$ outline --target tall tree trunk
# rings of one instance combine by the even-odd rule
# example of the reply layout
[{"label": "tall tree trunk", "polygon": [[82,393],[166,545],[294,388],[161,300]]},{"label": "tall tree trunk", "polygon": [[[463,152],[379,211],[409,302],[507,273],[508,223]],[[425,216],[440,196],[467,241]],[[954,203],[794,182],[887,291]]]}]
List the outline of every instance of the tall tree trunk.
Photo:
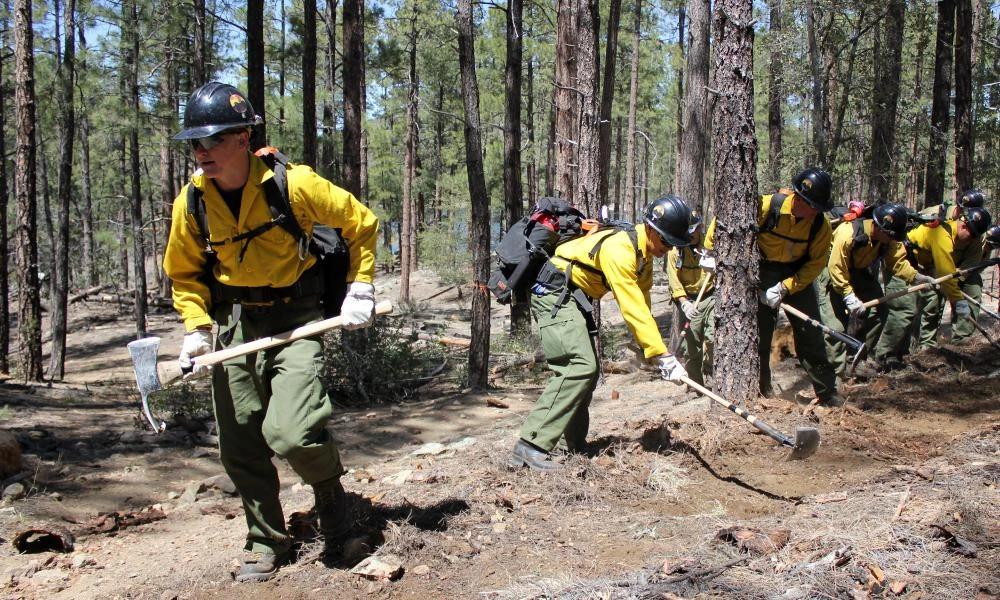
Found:
[{"label": "tall tree trunk", "polygon": [[[506,231],[523,216],[524,208],[523,192],[521,176],[521,111],[523,40],[523,0],[508,0],[506,14],[506,34],[504,128],[504,150],[503,175],[506,221],[502,225],[502,230]],[[528,296],[525,292],[515,293],[511,307],[510,333],[515,336],[523,336],[529,333],[531,327]]]},{"label": "tall tree trunk", "polygon": [[485,388],[488,384],[488,371],[490,336],[490,298],[485,285],[490,274],[490,232],[489,199],[486,187],[482,151],[478,85],[475,69],[476,64],[474,46],[471,0],[459,0],[456,21],[458,36],[460,77],[465,116],[464,137],[468,182],[471,201],[470,230],[470,247],[473,257],[473,277],[475,284],[472,293],[471,332],[468,385],[473,388]]},{"label": "tall tree trunk", "polygon": [[[93,211],[93,203],[90,144],[90,129],[89,108],[87,102],[81,102],[78,125],[79,129],[81,162],[81,240],[80,246],[81,258],[81,268],[83,275],[85,287],[93,287],[98,285],[98,277],[96,265],[96,245],[94,232]],[[77,27],[81,57],[77,71],[85,74],[88,70],[86,46],[85,25],[82,20],[77,22]],[[176,107],[176,101],[172,101],[172,105]]]},{"label": "tall tree trunk", "polygon": [[955,117],[955,177],[959,194],[973,187],[973,169],[974,145],[972,115],[972,51],[973,13],[971,0],[956,0],[954,49],[955,95],[954,103]]},{"label": "tall tree trunk", "polygon": [[938,0],[938,11],[937,36],[935,52],[935,74],[933,88],[930,139],[926,168],[923,207],[939,204],[944,196],[945,180],[945,164],[947,155],[951,85],[951,76],[953,57],[952,45],[954,34],[955,0]]},{"label": "tall tree trunk", "polygon": [[783,133],[782,110],[785,94],[783,73],[785,68],[782,49],[783,37],[783,0],[769,0],[770,16],[770,59],[768,73],[768,149],[767,190],[781,185],[781,164],[783,157]]},{"label": "tall tree trunk", "polygon": [[16,126],[15,149],[15,186],[17,201],[16,229],[14,233],[18,281],[18,300],[19,304],[18,323],[18,370],[25,381],[42,381],[41,309],[39,292],[37,234],[36,171],[34,62],[33,58],[32,3],[28,0],[14,0],[14,12],[15,80],[19,83],[15,87],[15,114]]},{"label": "tall tree trunk", "polygon": [[51,302],[51,349],[48,373],[50,380],[62,380],[64,376],[67,324],[67,309],[69,282],[69,218],[72,199],[72,175],[75,128],[74,97],[75,27],[76,0],[66,0],[63,21],[64,40],[62,56],[57,66],[57,78],[60,90],[59,99],[59,158],[57,219],[54,252],[54,296]]},{"label": "tall tree trunk", "polygon": [[140,114],[138,79],[139,45],[138,28],[139,23],[138,0],[128,0],[123,6],[123,41],[126,45],[126,75],[128,79],[126,104],[129,114],[129,171],[131,182],[131,224],[133,244],[132,258],[135,277],[134,313],[137,339],[146,336],[147,328],[147,285],[145,264],[146,252],[143,217],[141,187],[140,154],[138,137]]},{"label": "tall tree trunk", "polygon": [[689,37],[687,64],[687,78],[680,161],[677,190],[700,214],[705,215],[706,196],[704,179],[706,158],[708,149],[707,140],[708,87],[710,63],[709,43],[711,19],[710,0],[692,0],[688,3]]},{"label": "tall tree trunk", "polygon": [[328,42],[325,51],[324,88],[325,92],[322,113],[322,123],[321,128],[323,132],[320,150],[321,154],[316,166],[319,173],[328,178],[339,178],[338,161],[334,146],[336,117],[334,113],[334,99],[336,79],[336,22],[337,0],[327,0],[324,22]]},{"label": "tall tree trunk", "polygon": [[364,110],[362,102],[362,88],[364,84],[364,20],[363,13],[365,0],[343,0],[343,77],[344,99],[343,166],[343,187],[363,201],[361,177],[362,143],[362,117]]},{"label": "tall tree trunk", "polygon": [[826,121],[828,108],[827,103],[825,75],[821,65],[822,51],[817,40],[816,31],[819,26],[817,22],[819,17],[815,5],[815,0],[806,0],[806,12],[808,49],[812,79],[812,109],[813,131],[813,146],[816,154],[814,162],[823,166],[828,165],[827,156],[828,146]]},{"label": "tall tree trunk", "polygon": [[930,35],[927,23],[929,17],[927,8],[922,5],[918,5],[914,8],[915,16],[914,28],[918,33],[915,50],[914,81],[912,96],[916,105],[913,118],[912,134],[910,144],[910,161],[906,183],[904,187],[904,201],[907,207],[914,208],[917,204],[917,196],[922,198],[924,165],[919,144],[927,115],[919,101],[923,93],[923,66],[926,55],[926,50],[930,42]]},{"label": "tall tree trunk", "polygon": [[576,167],[576,149],[578,145],[579,99],[577,92],[577,4],[577,0],[557,0],[557,8],[554,105],[555,111],[555,178],[554,193],[572,204],[576,204],[574,178]]},{"label": "tall tree trunk", "polygon": [[636,178],[635,174],[637,119],[639,56],[639,47],[641,39],[641,20],[642,0],[635,0],[633,24],[633,42],[630,73],[630,86],[626,140],[626,155],[625,160],[623,218],[633,222],[637,216],[636,203]]},{"label": "tall tree trunk", "polygon": [[888,11],[882,22],[881,31],[876,34],[873,55],[875,81],[872,93],[872,133],[868,204],[895,199],[895,191],[892,179],[893,166],[895,153],[896,111],[899,95],[901,72],[901,61],[906,5],[905,0],[890,0]]},{"label": "tall tree trunk", "polygon": [[263,121],[256,127],[250,141],[250,148],[253,152],[267,144],[265,94],[265,87],[264,32],[263,28],[264,16],[264,0],[247,0],[246,26],[247,30],[247,96],[256,113]]},{"label": "tall tree trunk", "polygon": [[598,0],[578,0],[577,21],[577,81],[576,85],[580,118],[577,149],[577,178],[574,196],[577,205],[588,215],[598,215],[600,206],[599,189],[600,170],[599,159],[600,93],[598,76],[600,72],[599,54],[600,17]]},{"label": "tall tree trunk", "polygon": [[278,72],[278,95],[281,100],[278,103],[278,117],[277,121],[278,131],[278,138],[284,145],[284,136],[285,134],[284,125],[286,121],[286,116],[284,99],[287,91],[286,84],[286,78],[287,70],[286,66],[287,46],[286,40],[287,32],[287,21],[286,4],[285,0],[280,0],[279,11],[280,9],[280,23],[279,46],[278,55],[279,59]]},{"label": "tall tree trunk", "polygon": [[316,0],[304,0],[302,76],[303,96],[303,121],[302,128],[303,142],[302,159],[304,163],[313,166],[317,165],[317,134],[316,111],[316,67],[317,63]]},{"label": "tall tree trunk", "polygon": [[166,233],[163,246],[154,243],[154,263],[157,267],[159,285],[158,296],[162,299],[169,299],[171,295],[171,283],[169,278],[164,275],[162,264],[162,249],[166,244],[170,229],[172,201],[176,195],[174,183],[174,161],[170,137],[174,120],[173,116],[177,114],[177,63],[174,43],[166,43],[164,47],[164,64],[159,82],[159,109],[161,117],[158,125],[160,162],[159,169],[159,200],[153,212],[154,223],[162,219]]},{"label": "tall tree trunk", "polygon": [[602,167],[599,171],[599,187],[598,192],[599,202],[602,206],[608,204],[611,149],[611,129],[618,47],[618,31],[620,27],[621,7],[621,0],[609,0],[609,12],[601,93],[599,144],[599,163]]},{"label": "tall tree trunk", "polygon": [[[0,374],[9,374],[10,370],[9,354],[10,350],[10,302],[9,298],[11,269],[9,264],[6,260],[0,271]],[[0,256],[9,257],[8,218],[9,199],[6,142],[6,136],[0,133]],[[6,15],[0,22],[0,48],[8,48],[8,32],[12,29]],[[0,98],[0,132],[6,132],[6,109],[4,100]],[[0,88],[4,87],[3,65],[4,61],[0,59]],[[5,1],[3,5],[4,10],[9,12],[9,6]]]},{"label": "tall tree trunk", "polygon": [[[843,133],[846,112],[852,97],[852,84],[859,43],[862,35],[866,11],[866,5],[862,5],[857,16],[858,29],[852,37],[851,41],[846,73],[840,76],[835,73],[824,77],[824,82],[841,81],[841,95],[839,101],[836,105],[836,115],[833,114],[833,108],[827,99],[828,106],[833,123],[831,128],[833,133],[832,137],[827,136],[828,141],[826,164],[831,165],[831,169],[836,165],[838,152],[844,140]],[[831,55],[828,63],[827,74],[833,73],[836,63],[836,54],[832,49],[828,49]],[[825,97],[829,98],[830,93],[824,93]]]},{"label": "tall tree trunk", "polygon": [[720,394],[735,402],[747,402],[758,393],[759,372],[756,286],[759,279],[759,256],[755,236],[759,201],[756,172],[757,150],[754,121],[752,0],[716,0],[713,22],[714,62],[715,83],[720,95],[714,103],[713,128],[713,145],[715,156],[715,212],[718,225],[715,230],[715,245],[717,256],[716,352],[715,357],[716,386]]},{"label": "tall tree trunk", "polygon": [[416,156],[418,145],[417,128],[417,108],[419,85],[417,78],[417,62],[418,32],[416,26],[418,15],[415,5],[410,15],[410,28],[408,38],[409,72],[406,112],[406,127],[402,200],[402,218],[400,236],[400,253],[401,271],[399,291],[400,303],[408,303],[410,299],[410,276],[416,269],[416,230],[414,213],[415,205]]},{"label": "tall tree trunk", "polygon": [[[687,35],[686,31],[687,23],[687,8],[685,3],[677,8],[678,47],[682,64],[677,68],[676,83],[676,115],[675,119],[676,127],[675,135],[674,170],[674,190],[678,189],[680,182],[681,161],[683,138],[685,102],[685,81],[686,74],[683,62],[687,60]],[[675,336],[679,331],[676,324],[677,319],[672,322],[676,331],[672,331],[670,335]],[[671,337],[671,343],[676,342],[676,337]]]}]

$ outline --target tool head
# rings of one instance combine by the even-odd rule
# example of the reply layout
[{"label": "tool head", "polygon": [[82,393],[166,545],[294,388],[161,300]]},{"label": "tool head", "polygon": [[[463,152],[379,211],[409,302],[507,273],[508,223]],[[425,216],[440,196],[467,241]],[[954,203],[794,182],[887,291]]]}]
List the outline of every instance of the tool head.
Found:
[{"label": "tool head", "polygon": [[867,357],[868,349],[866,343],[861,343],[858,347],[856,352],[850,362],[847,372],[848,376],[852,376],[854,372],[858,364],[859,364]]},{"label": "tool head", "polygon": [[807,458],[813,454],[820,445],[820,435],[817,429],[810,427],[800,427],[796,429],[794,444],[792,451],[788,457],[788,460],[799,460]]},{"label": "tool head", "polygon": [[142,401],[143,413],[155,432],[159,432],[165,429],[165,423],[158,423],[153,417],[148,405],[148,398],[151,393],[162,389],[157,370],[157,355],[160,338],[154,336],[133,341],[127,344],[133,363],[136,378]]}]

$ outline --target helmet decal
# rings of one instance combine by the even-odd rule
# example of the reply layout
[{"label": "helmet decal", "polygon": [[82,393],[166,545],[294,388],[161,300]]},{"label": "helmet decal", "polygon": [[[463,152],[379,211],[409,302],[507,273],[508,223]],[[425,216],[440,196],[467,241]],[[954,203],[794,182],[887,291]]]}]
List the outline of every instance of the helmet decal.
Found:
[{"label": "helmet decal", "polygon": [[651,213],[658,219],[658,218],[662,217],[665,211],[663,205],[656,205],[652,207]]},{"label": "helmet decal", "polygon": [[231,107],[243,117],[249,109],[249,105],[246,100],[242,95],[236,93],[230,94],[229,100]]},{"label": "helmet decal", "polygon": [[811,190],[813,186],[813,181],[809,178],[804,178],[801,184],[803,188],[809,189]]}]

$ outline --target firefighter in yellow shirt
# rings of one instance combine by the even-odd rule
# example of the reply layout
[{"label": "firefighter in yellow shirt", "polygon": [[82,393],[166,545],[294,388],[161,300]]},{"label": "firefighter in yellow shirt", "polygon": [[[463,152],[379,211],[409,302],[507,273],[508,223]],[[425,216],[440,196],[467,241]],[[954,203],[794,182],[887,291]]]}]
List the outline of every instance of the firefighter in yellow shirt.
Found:
[{"label": "firefighter in yellow shirt", "polygon": [[[776,194],[763,196],[759,212],[757,244],[760,252],[760,270],[758,315],[760,374],[760,390],[762,395],[773,396],[769,357],[779,307],[784,301],[818,321],[820,317],[817,294],[813,281],[826,266],[831,242],[831,227],[825,213],[834,207],[831,200],[832,180],[828,173],[816,167],[809,167],[797,174],[792,180],[792,189],[782,189]],[[822,332],[815,327],[793,316],[789,318],[799,361],[808,374],[819,402],[831,406],[844,403],[837,393],[835,372],[828,359]],[[705,247],[712,250],[715,220],[707,233]]]},{"label": "firefighter in yellow shirt", "polygon": [[691,246],[675,247],[668,252],[666,261],[669,289],[676,306],[675,314],[680,315],[681,338],[674,354],[684,362],[690,378],[703,385],[705,376],[711,376],[713,367],[714,331],[714,310],[715,302],[713,282],[714,258],[697,252],[702,235],[697,229],[693,234]]}]

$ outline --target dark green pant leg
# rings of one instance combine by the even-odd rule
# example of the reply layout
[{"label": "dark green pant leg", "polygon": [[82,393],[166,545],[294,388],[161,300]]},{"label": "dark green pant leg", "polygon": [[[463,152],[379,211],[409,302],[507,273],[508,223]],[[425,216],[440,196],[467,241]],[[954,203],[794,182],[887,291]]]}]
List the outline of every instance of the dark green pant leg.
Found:
[{"label": "dark green pant leg", "polygon": [[[817,298],[820,322],[835,331],[844,332],[846,327],[845,310],[842,299],[831,287],[828,269],[824,268],[813,284]],[[845,374],[847,351],[844,344],[832,336],[824,335],[824,345],[826,350],[828,361],[837,374]]]},{"label": "dark green pant leg", "polygon": [[[836,374],[827,357],[824,331],[794,316],[788,316],[792,327],[796,351],[800,363],[806,371],[812,383],[816,397],[824,401],[836,393]],[[796,308],[814,319],[819,319],[819,307],[814,287],[810,286],[797,293],[786,297],[783,302]]]},{"label": "dark green pant leg", "polygon": [[532,295],[531,302],[532,313],[538,324],[540,340],[552,376],[521,428],[520,437],[545,451],[551,451],[564,434],[568,448],[581,447],[585,440],[589,416],[577,412],[587,413],[594,388],[599,377],[596,356],[585,318],[575,302],[571,299],[558,308],[553,318],[552,311],[560,294],[553,292],[542,296]]},{"label": "dark green pant leg", "polygon": [[937,337],[944,310],[943,298],[940,293],[932,290],[924,290],[917,293],[917,309],[920,315],[919,322],[918,347],[922,349],[938,347]]},{"label": "dark green pant leg", "polygon": [[714,309],[715,299],[713,294],[701,299],[698,305],[699,314],[696,318],[688,323],[682,338],[682,345],[685,351],[684,360],[686,369],[691,379],[700,384],[704,384],[704,374],[711,374],[713,366],[712,359],[714,347]]},{"label": "dark green pant leg", "polygon": [[[875,347],[875,357],[880,363],[891,357],[901,358],[908,353],[910,334],[913,327],[917,309],[916,293],[911,293],[883,303],[886,308],[886,315],[881,335]],[[886,295],[907,289],[907,283],[898,277],[893,276],[886,288]]]},{"label": "dark green pant leg", "polygon": [[[243,503],[248,530],[246,549],[256,552],[282,553],[291,547],[279,498],[279,482],[276,469],[271,460],[273,452],[267,444],[261,429],[267,408],[267,396],[256,373],[256,353],[225,362],[213,368],[212,379],[213,401],[217,423],[221,462],[240,495]],[[245,332],[243,320],[233,328],[234,335],[228,344],[219,343],[220,347],[231,347],[253,338]],[[222,307],[215,317],[223,332],[233,326],[227,307]]]},{"label": "dark green pant leg", "polygon": [[[978,332],[973,323],[967,318],[953,320],[951,343],[956,344],[960,344],[969,340],[967,339]],[[977,272],[968,276],[965,281],[960,284],[962,291],[977,302],[982,303],[982,278]],[[980,312],[979,308],[974,302],[969,302],[971,311],[972,318],[978,320]]]}]

